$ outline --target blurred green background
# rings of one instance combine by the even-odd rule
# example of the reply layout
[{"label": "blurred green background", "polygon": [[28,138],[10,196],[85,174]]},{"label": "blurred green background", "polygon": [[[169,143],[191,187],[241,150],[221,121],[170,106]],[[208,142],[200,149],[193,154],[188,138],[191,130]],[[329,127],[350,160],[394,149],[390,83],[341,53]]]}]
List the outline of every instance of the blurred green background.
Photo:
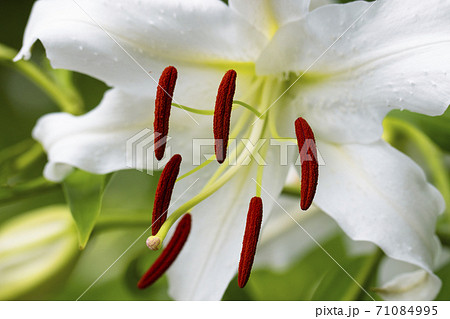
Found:
[{"label": "blurred green background", "polygon": [[[62,185],[46,182],[41,175],[47,157],[31,138],[31,131],[38,118],[44,114],[59,111],[58,105],[8,61],[2,59],[0,63],[0,279],[0,299],[39,300],[76,300],[149,226],[154,193],[158,177],[135,171],[124,171],[113,174],[106,188],[99,217],[88,244],[82,252],[78,248],[77,235],[66,202]],[[343,298],[365,300],[366,296],[357,289],[351,279],[343,275],[341,270],[320,248],[312,248],[303,258],[294,263],[285,271],[273,271],[269,269],[257,269],[245,289],[239,289],[235,279],[231,282],[223,300],[338,300]],[[149,289],[141,291],[136,288],[137,281],[158,254],[151,252],[144,246],[144,238],[134,245],[83,296],[80,300],[169,300],[165,276]],[[413,124],[429,139],[445,159],[446,170],[439,178],[428,169],[427,160],[422,157],[420,151],[410,137],[398,132],[391,137],[397,147],[415,159],[430,174],[430,180],[439,187],[448,186],[450,155],[450,111],[442,116],[433,118],[405,112],[395,112],[389,116],[401,118]],[[73,93],[74,99],[87,111],[96,106],[107,88],[103,83],[80,74],[51,70],[41,44],[34,46],[32,62],[63,90]],[[2,0],[0,4],[0,43],[14,50],[20,49],[24,30],[33,2],[29,0]],[[361,269],[372,256],[354,256],[347,251],[344,234],[340,233],[323,243],[325,249],[355,277],[359,277]],[[436,272],[444,283],[437,300],[450,300],[450,262]],[[439,232],[442,241],[449,246],[448,222],[442,220]],[[374,287],[376,277],[376,267],[372,273],[362,279],[367,287]],[[6,247],[16,247],[22,247],[14,251],[14,257],[1,252]],[[30,239],[14,240],[22,236]],[[122,222],[126,215],[127,223]]]}]

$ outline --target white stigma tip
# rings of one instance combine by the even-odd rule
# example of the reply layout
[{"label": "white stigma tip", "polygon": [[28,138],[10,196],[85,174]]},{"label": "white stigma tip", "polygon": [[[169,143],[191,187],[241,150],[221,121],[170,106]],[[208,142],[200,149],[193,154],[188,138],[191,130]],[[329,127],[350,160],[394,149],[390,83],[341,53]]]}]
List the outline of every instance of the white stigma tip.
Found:
[{"label": "white stigma tip", "polygon": [[152,250],[158,250],[160,245],[161,241],[158,237],[154,236],[151,236],[147,238],[146,243],[147,247]]}]

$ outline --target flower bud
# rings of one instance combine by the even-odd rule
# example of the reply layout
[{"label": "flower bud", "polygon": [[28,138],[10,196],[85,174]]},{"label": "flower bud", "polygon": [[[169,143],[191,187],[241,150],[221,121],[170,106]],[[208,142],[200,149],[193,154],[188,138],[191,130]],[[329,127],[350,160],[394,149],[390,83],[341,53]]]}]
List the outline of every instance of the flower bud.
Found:
[{"label": "flower bud", "polygon": [[0,271],[1,275],[0,286],[0,300],[9,300],[17,298],[46,282],[68,266],[78,252],[77,233],[69,211],[66,206],[48,206],[13,218],[5,222],[0,228]]}]

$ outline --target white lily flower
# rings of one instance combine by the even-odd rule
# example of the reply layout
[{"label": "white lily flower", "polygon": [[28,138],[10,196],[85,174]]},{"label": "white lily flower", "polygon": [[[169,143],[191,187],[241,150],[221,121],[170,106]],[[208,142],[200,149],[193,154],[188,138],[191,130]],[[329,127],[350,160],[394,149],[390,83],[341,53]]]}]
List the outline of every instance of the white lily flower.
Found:
[{"label": "white lily flower", "polygon": [[[283,136],[294,137],[294,120],[300,116],[307,120],[316,135],[318,147],[327,165],[321,167],[315,204],[332,217],[351,238],[376,243],[389,257],[417,266],[435,279],[434,294],[439,290],[439,279],[431,272],[440,246],[433,232],[437,217],[444,207],[443,199],[437,190],[427,182],[423,171],[410,159],[381,140],[383,118],[392,109],[401,108],[429,115],[441,115],[450,103],[450,19],[450,2],[438,0],[381,0],[371,3],[360,1],[344,5],[325,5],[310,12],[308,0],[229,1],[229,6],[219,1],[156,0],[152,1],[120,0],[114,2],[99,0],[40,0],[35,3],[25,34],[23,47],[16,59],[29,58],[31,46],[38,39],[42,42],[53,67],[74,70],[98,78],[112,87],[98,107],[85,115],[77,117],[66,114],[49,114],[40,119],[33,133],[46,149],[49,160],[44,173],[49,180],[61,181],[74,166],[95,173],[105,173],[128,168],[126,158],[126,141],[142,130],[152,125],[157,78],[166,66],[173,65],[180,71],[173,100],[187,106],[212,110],[220,78],[230,68],[238,73],[236,98],[252,106],[265,115],[258,121],[249,110],[232,110],[234,136],[249,138],[254,146],[261,137],[276,137],[276,129]],[[212,163],[176,184],[173,198],[176,212],[185,208],[192,213],[192,231],[184,248],[168,272],[171,295],[177,299],[220,299],[237,268],[248,202],[255,194],[255,179],[261,182],[265,222],[286,178],[289,165],[280,165],[280,146],[269,146],[263,156],[267,164],[261,178],[254,160],[248,165],[226,166]],[[168,146],[183,156],[182,174],[193,168],[192,138],[212,138],[212,117],[172,109]],[[199,203],[187,200],[199,192],[216,170],[223,174],[219,184],[212,182],[200,196],[203,201]],[[234,153],[231,147],[229,159],[241,156],[241,151]]]}]

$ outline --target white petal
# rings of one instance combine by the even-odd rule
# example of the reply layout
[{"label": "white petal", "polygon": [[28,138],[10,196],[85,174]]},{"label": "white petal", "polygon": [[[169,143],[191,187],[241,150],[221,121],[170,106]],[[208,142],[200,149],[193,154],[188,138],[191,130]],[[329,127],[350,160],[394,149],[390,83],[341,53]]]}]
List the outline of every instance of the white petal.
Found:
[{"label": "white petal", "polygon": [[247,0],[229,0],[229,6],[243,16],[259,30],[269,39],[274,35],[278,28],[287,23],[301,18],[308,13],[308,11],[310,0]]},{"label": "white petal", "polygon": [[[180,69],[180,80],[176,92],[181,84],[195,90],[200,98],[205,91],[214,96],[221,76],[232,65],[241,73],[254,68],[251,62],[256,59],[266,41],[263,35],[232,10],[220,1],[197,0],[193,1],[169,0],[140,1],[134,0],[121,0],[112,2],[104,0],[40,0],[35,3],[25,34],[23,47],[16,59],[29,56],[30,48],[37,39],[41,40],[53,67],[73,70],[87,74],[104,81],[111,86],[118,86],[123,90],[137,92],[142,95],[147,94],[154,94],[158,76],[167,65],[173,65]],[[187,103],[180,98],[179,103]],[[199,68],[203,73],[200,77]]]},{"label": "white petal", "polygon": [[[250,200],[255,194],[256,185],[252,178],[256,178],[256,164],[249,167],[243,168],[224,186],[209,198],[192,209],[192,229],[185,246],[175,262],[168,271],[169,281],[169,294],[177,300],[220,300],[230,281],[236,273],[238,267],[248,207]],[[269,149],[266,160],[269,165],[265,167],[262,185],[274,198],[278,197],[284,183],[289,167],[280,165],[277,151]],[[197,186],[204,185],[211,175],[211,167],[209,166],[178,184],[175,189],[173,198],[177,199],[177,194],[186,189],[194,178],[200,177],[201,181],[193,189],[199,190]],[[263,225],[269,216],[273,203],[272,198],[262,191],[263,209]],[[187,198],[193,195],[188,193]]]},{"label": "white petal", "polygon": [[394,260],[387,257],[382,263],[379,272],[379,276],[380,288],[377,288],[377,293],[381,295],[386,300],[403,300],[407,301],[412,300],[433,300],[437,295],[441,287],[441,280],[435,275],[412,265]]},{"label": "white petal", "polygon": [[423,171],[412,160],[383,141],[367,145],[349,145],[339,146],[323,143],[318,144],[326,165],[320,167],[319,182],[315,203],[335,220],[351,239],[374,242],[390,257],[414,265],[424,270],[431,276],[441,246],[434,233],[437,217],[444,209],[444,201],[439,192],[427,182]]},{"label": "white petal", "polygon": [[[299,210],[299,199],[293,196],[282,196],[277,200],[283,208],[275,204],[270,215],[270,217],[263,229],[260,244],[255,259],[255,267],[271,267],[280,270],[282,270],[289,266],[292,262],[301,258],[317,245],[310,236],[311,235],[317,242],[322,242],[334,235],[339,231],[337,224],[330,218],[313,205],[308,211],[304,212]],[[305,230],[297,225],[300,224]]]},{"label": "white petal", "polygon": [[[38,122],[33,131],[33,137],[43,145],[48,154],[48,163],[44,172],[46,178],[53,181],[61,181],[75,167],[94,173],[103,174],[123,169],[135,168],[153,170],[161,167],[154,158],[152,133],[153,129],[153,113],[154,99],[129,95],[116,89],[107,92],[99,106],[87,114],[80,116],[75,116],[64,113],[54,113],[43,116]],[[171,150],[187,158],[192,158],[191,139],[205,137],[209,132],[207,123],[211,120],[206,116],[195,116],[196,121],[203,125],[198,125],[184,111],[172,108],[168,146],[165,156],[170,158]],[[130,146],[127,150],[127,140]],[[127,155],[132,157],[127,161]]]},{"label": "white petal", "polygon": [[[440,115],[450,103],[450,19],[450,2],[438,0],[424,1],[380,0],[373,3],[359,1],[345,5],[329,5],[318,8],[301,20],[287,24],[279,30],[257,63],[257,70],[260,74],[287,72],[295,72],[294,79],[304,71],[309,71],[291,90],[295,93],[290,104],[297,107],[298,114],[306,118],[320,138],[333,142],[351,143],[358,142],[370,143],[377,140],[381,135],[382,129],[381,122],[386,113],[395,108],[405,109],[430,115]],[[307,81],[312,77],[316,77],[314,81]]]}]

